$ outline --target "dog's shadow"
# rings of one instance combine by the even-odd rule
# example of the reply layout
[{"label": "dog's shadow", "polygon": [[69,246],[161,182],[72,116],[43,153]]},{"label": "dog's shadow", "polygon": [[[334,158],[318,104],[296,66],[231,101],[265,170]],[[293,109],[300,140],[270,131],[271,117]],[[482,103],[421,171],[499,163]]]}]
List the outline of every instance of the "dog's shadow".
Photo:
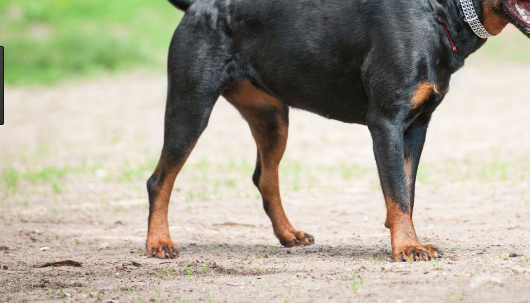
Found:
[{"label": "dog's shadow", "polygon": [[338,245],[318,244],[297,247],[287,248],[279,246],[270,246],[259,244],[235,244],[213,243],[204,244],[188,243],[180,243],[180,254],[184,256],[189,255],[199,256],[212,255],[212,257],[229,255],[234,258],[246,258],[250,257],[257,258],[264,258],[279,257],[289,259],[296,259],[305,256],[310,257],[321,256],[330,259],[348,259],[352,260],[361,259],[373,259],[391,261],[391,250],[383,245],[379,246],[375,245],[351,244]]}]

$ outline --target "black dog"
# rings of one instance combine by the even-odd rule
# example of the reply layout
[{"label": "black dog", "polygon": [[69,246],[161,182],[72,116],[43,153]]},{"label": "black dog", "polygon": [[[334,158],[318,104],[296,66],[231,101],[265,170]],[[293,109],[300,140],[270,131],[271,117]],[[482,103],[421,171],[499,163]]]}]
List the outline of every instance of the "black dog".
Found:
[{"label": "black dog", "polygon": [[393,257],[397,261],[427,260],[443,256],[435,246],[420,244],[412,222],[416,173],[431,115],[447,93],[451,75],[464,65],[464,60],[484,44],[489,34],[498,34],[510,22],[530,37],[530,0],[212,0],[170,0],[176,7],[187,11],[171,42],[168,64],[169,85],[166,109],[164,144],[157,168],[147,183],[150,203],[149,221],[146,247],[148,256],[174,258],[179,250],[170,237],[167,218],[169,200],[175,179],[207,124],[215,102],[221,94],[237,108],[249,124],[258,149],[256,168],[252,179],[261,193],[265,210],[282,245],[289,247],[315,243],[312,236],[294,228],[285,215],[279,193],[278,166],[286,146],[289,107],[303,109],[331,119],[367,125],[372,135],[374,151],[387,208],[386,227],[390,228]]}]

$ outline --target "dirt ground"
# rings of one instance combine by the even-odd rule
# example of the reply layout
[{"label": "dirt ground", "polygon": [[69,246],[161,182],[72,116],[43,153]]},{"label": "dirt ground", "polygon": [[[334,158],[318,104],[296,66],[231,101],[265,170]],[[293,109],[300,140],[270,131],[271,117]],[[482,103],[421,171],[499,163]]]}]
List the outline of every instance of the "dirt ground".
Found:
[{"label": "dirt ground", "polygon": [[[246,123],[226,101],[219,99],[208,127],[176,183],[170,208],[170,227],[173,239],[180,247],[180,257],[174,260],[147,259],[143,250],[146,233],[147,205],[145,182],[155,166],[162,142],[166,79],[163,75],[139,73],[79,83],[69,83],[52,88],[6,89],[6,125],[0,127],[0,165],[3,175],[0,191],[0,302],[78,301],[99,302],[447,302],[530,302],[530,102],[528,94],[529,66],[504,65],[473,61],[454,77],[450,93],[433,117],[419,175],[414,221],[421,240],[438,245],[447,257],[438,261],[414,263],[392,263],[389,232],[384,226],[385,208],[376,173],[369,133],[366,127],[339,123],[300,111],[292,111],[289,144],[281,169],[281,187],[287,214],[295,226],[316,236],[315,246],[287,249],[279,246],[251,180],[256,149]],[[33,267],[38,264],[67,260],[82,262],[82,267]]]}]

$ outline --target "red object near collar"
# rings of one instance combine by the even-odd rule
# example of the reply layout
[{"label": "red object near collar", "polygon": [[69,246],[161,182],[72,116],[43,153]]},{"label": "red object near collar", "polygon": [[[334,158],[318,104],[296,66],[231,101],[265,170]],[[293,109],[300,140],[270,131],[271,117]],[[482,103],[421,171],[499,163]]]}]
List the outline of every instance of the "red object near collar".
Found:
[{"label": "red object near collar", "polygon": [[452,46],[453,50],[453,52],[457,52],[457,48],[453,42],[452,38],[451,37],[450,33],[445,23],[442,23],[445,30],[448,38]]}]

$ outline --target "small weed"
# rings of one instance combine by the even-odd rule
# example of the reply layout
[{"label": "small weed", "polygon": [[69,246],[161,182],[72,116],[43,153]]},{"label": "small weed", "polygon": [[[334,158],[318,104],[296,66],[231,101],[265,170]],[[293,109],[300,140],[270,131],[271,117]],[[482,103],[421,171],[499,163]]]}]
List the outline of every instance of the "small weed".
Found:
[{"label": "small weed", "polygon": [[191,279],[192,271],[189,269],[188,264],[187,262],[184,267],[184,270],[188,279]]},{"label": "small weed", "polygon": [[8,168],[3,171],[3,176],[6,192],[13,194],[16,194],[17,186],[21,177],[20,173],[16,170],[12,168]]},{"label": "small weed", "polygon": [[368,253],[367,255],[366,253],[365,259],[372,262],[379,263],[383,264],[387,262],[385,258],[373,256],[372,254]]},{"label": "small weed", "polygon": [[448,297],[445,301],[447,303],[458,301],[462,301],[465,297],[466,293],[463,291],[462,291]]},{"label": "small weed", "polygon": [[494,257],[495,259],[495,257],[500,259],[501,260],[507,260],[509,258],[509,254],[507,253],[496,253],[498,254],[493,254],[492,257]]},{"label": "small weed", "polygon": [[126,208],[122,205],[115,205],[113,208],[113,213],[114,215],[118,215],[118,214],[123,212],[125,209]]},{"label": "small weed", "polygon": [[63,289],[59,289],[58,294],[59,298],[66,298],[68,296],[64,291]]},{"label": "small weed", "polygon": [[364,282],[365,281],[361,278],[359,278],[351,282],[351,288],[354,293],[357,293],[363,284]]},{"label": "small weed", "polygon": [[226,185],[231,188],[235,188],[237,184],[237,183],[235,179],[226,179],[225,181],[225,185]]},{"label": "small weed", "polygon": [[92,287],[91,285],[87,292],[85,296],[87,298],[92,297],[92,294],[94,291],[93,285]]},{"label": "small weed", "polygon": [[441,262],[438,260],[434,260],[432,263],[433,270],[443,270],[443,268]]}]

